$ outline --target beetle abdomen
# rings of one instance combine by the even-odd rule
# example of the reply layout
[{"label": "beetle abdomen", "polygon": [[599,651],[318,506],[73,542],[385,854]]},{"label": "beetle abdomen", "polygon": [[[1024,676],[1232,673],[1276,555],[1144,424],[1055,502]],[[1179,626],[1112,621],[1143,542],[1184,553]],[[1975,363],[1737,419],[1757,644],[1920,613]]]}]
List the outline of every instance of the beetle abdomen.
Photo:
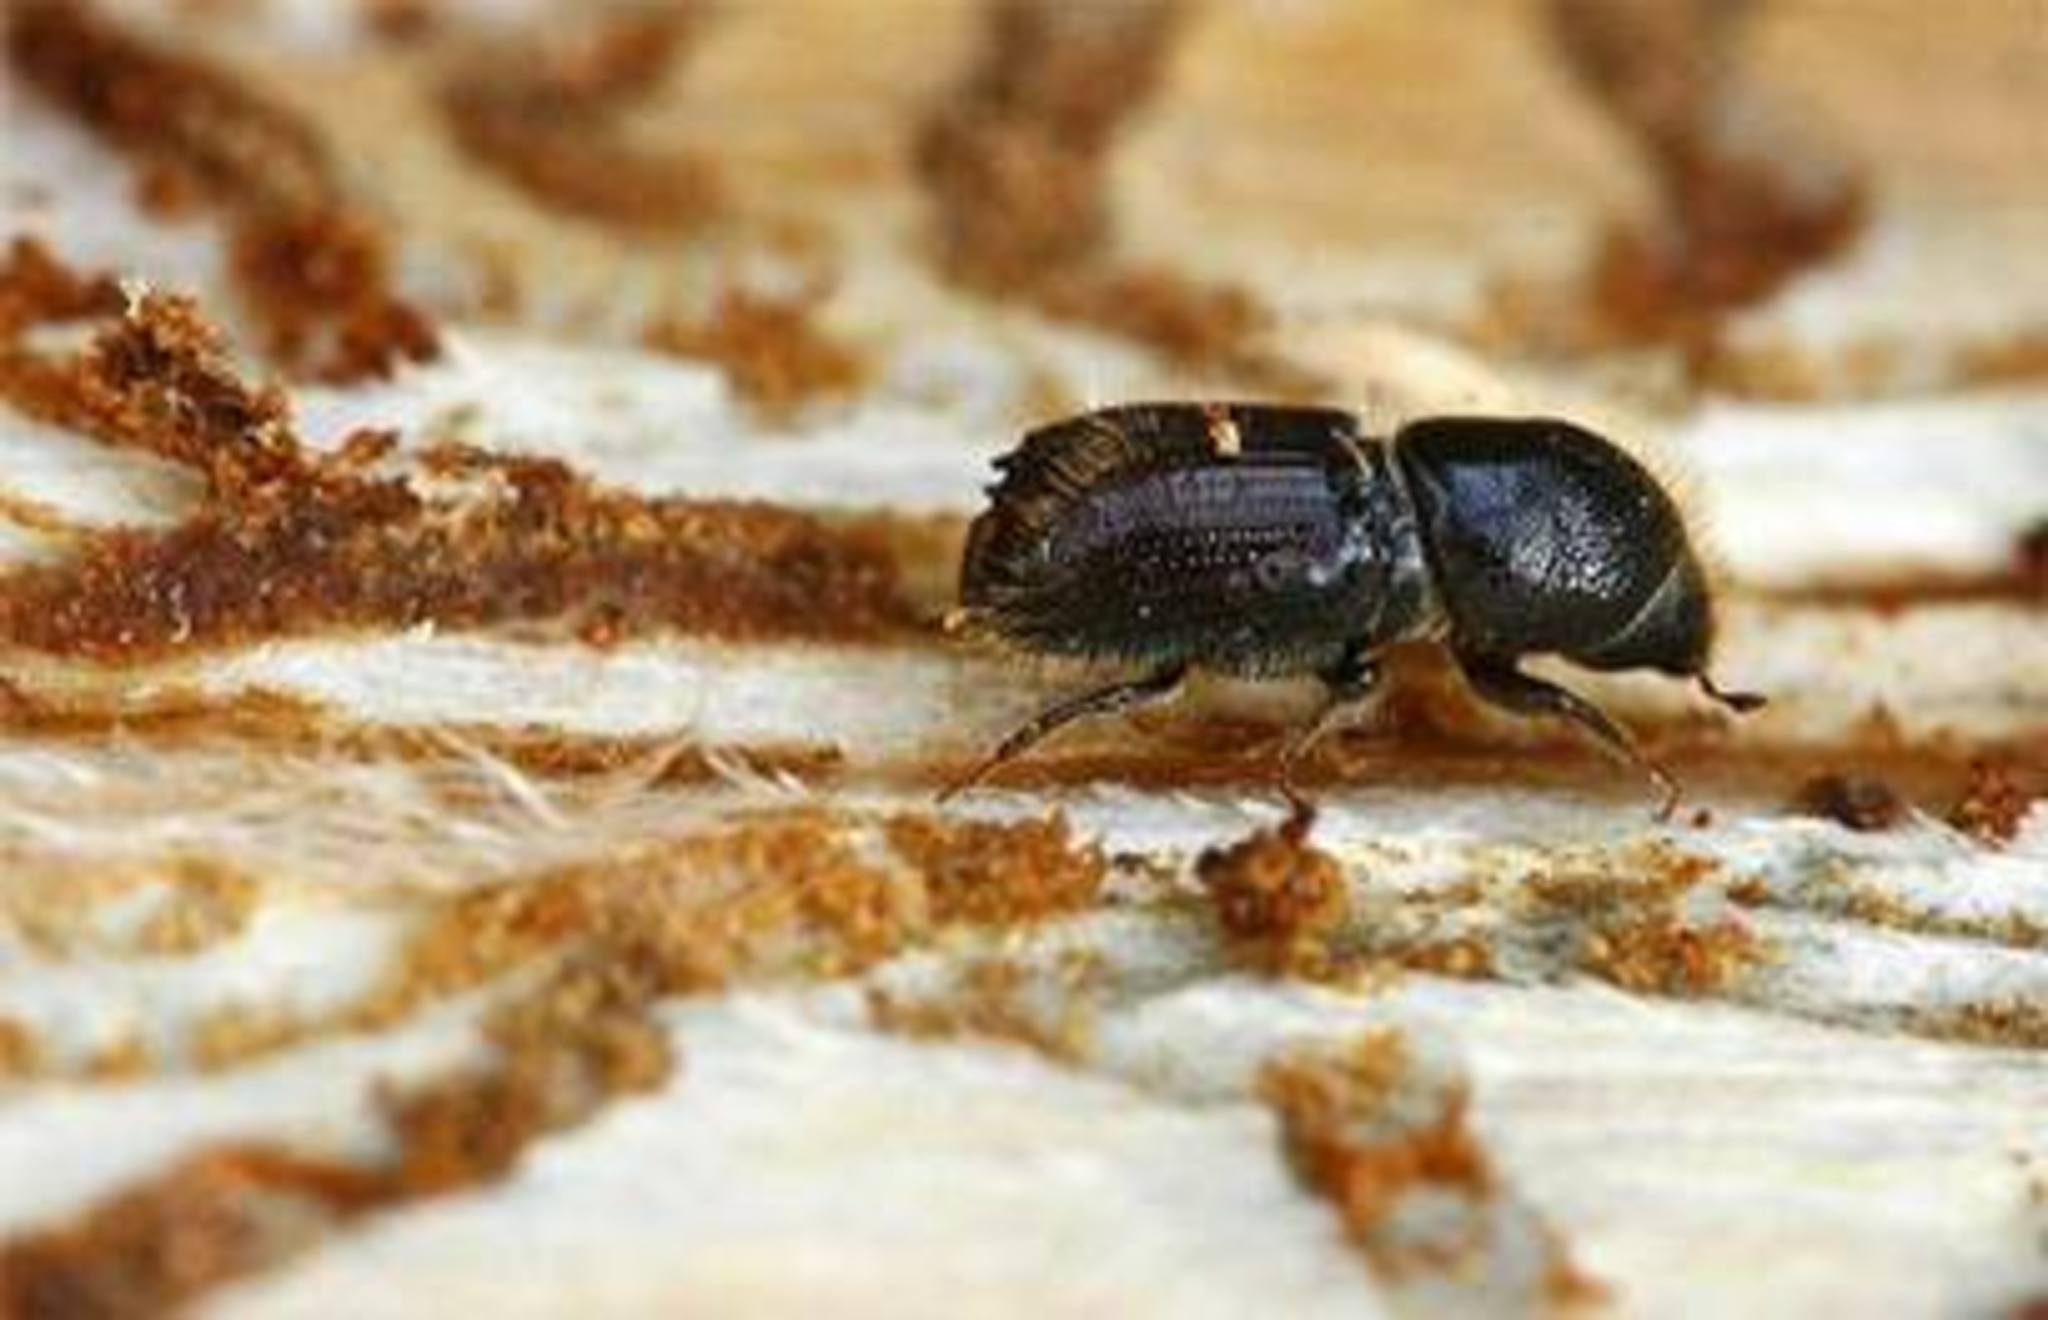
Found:
[{"label": "beetle abdomen", "polygon": [[[974,524],[963,564],[961,603],[990,630],[1023,647],[1052,653],[1153,662],[1184,661],[1252,677],[1316,669],[1333,661],[1367,618],[1385,569],[1361,512],[1363,470],[1344,415],[1310,410],[1177,406],[1149,408],[1135,434],[1127,416],[1097,414],[1039,432],[1007,459],[990,509]],[[1215,427],[1233,427],[1225,450],[1215,445]]]}]

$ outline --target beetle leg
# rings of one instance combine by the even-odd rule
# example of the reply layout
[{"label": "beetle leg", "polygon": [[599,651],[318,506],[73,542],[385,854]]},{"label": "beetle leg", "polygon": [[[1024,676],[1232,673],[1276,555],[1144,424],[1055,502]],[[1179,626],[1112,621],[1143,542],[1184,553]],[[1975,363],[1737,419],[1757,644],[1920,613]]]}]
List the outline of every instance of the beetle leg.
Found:
[{"label": "beetle leg", "polygon": [[1375,694],[1383,678],[1383,669],[1375,659],[1362,650],[1350,650],[1336,663],[1318,675],[1325,688],[1325,702],[1308,723],[1289,737],[1281,750],[1280,761],[1284,786],[1292,792],[1295,767],[1319,741],[1335,729],[1357,707]]},{"label": "beetle leg", "polygon": [[1052,705],[1009,735],[984,759],[941,792],[938,799],[941,803],[978,784],[999,766],[1020,755],[1064,726],[1080,719],[1123,712],[1167,698],[1179,688],[1188,673],[1188,664],[1168,664],[1141,678],[1120,682],[1070,697]]},{"label": "beetle leg", "polygon": [[1722,689],[1704,672],[1695,675],[1696,682],[1707,696],[1736,714],[1747,714],[1766,706],[1768,700],[1760,694]]},{"label": "beetle leg", "polygon": [[1660,766],[1643,755],[1632,736],[1595,705],[1560,686],[1520,671],[1511,659],[1462,655],[1456,657],[1467,682],[1480,697],[1519,716],[1562,718],[1592,737],[1603,749],[1642,772],[1655,784],[1663,796],[1656,817],[1669,820],[1679,803],[1682,791],[1676,780]]}]

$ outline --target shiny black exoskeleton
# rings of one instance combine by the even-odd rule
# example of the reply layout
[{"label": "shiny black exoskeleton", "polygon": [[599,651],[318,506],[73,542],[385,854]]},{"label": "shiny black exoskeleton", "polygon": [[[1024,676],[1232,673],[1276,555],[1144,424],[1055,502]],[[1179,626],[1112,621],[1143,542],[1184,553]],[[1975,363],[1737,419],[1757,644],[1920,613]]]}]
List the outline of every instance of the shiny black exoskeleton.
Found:
[{"label": "shiny black exoskeleton", "polygon": [[1145,674],[1059,703],[1009,737],[959,788],[1075,719],[1127,709],[1172,693],[1195,666],[1253,679],[1315,673],[1329,689],[1325,713],[1294,742],[1298,752],[1377,684],[1376,652],[1400,639],[1440,638],[1480,697],[1519,714],[1561,716],[1653,775],[1675,797],[1670,779],[1641,758],[1628,735],[1589,701],[1518,669],[1522,656],[1551,653],[1598,670],[1650,668],[1698,680],[1706,692],[1739,711],[1761,699],[1718,690],[1704,674],[1712,633],[1711,593],[1676,506],[1647,470],[1620,449],[1585,429],[1555,418],[1434,417],[1410,423],[1390,439],[1363,435],[1357,416],[1341,410],[1263,405],[1166,403],[1109,407],[1038,429],[996,464],[1003,475],[968,536],[954,624],[1036,652],[1142,663]]}]

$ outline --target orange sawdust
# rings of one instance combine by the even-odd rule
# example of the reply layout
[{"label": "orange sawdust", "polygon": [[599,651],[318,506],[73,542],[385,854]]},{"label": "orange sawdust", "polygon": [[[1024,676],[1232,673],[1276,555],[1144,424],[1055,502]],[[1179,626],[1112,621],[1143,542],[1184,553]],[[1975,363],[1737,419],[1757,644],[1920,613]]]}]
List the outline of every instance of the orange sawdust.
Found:
[{"label": "orange sawdust", "polygon": [[304,1043],[318,1034],[317,1025],[288,1008],[235,1000],[208,1009],[187,1029],[182,1043],[184,1056],[193,1067],[203,1072],[224,1072]]},{"label": "orange sawdust", "polygon": [[[174,958],[200,953],[244,931],[260,898],[256,877],[215,848],[190,840],[153,849],[93,858],[83,867],[75,851],[14,839],[0,850],[8,885],[0,885],[0,924],[17,943],[44,959],[63,960],[86,956]],[[120,903],[125,919],[108,926],[103,908],[109,903]]]},{"label": "orange sawdust", "polygon": [[83,1062],[79,1071],[86,1078],[101,1082],[128,1081],[145,1076],[158,1070],[162,1064],[152,1044],[131,1030],[99,1045]]},{"label": "orange sawdust", "polygon": [[816,321],[816,291],[789,298],[772,298],[733,288],[722,294],[708,317],[699,322],[661,316],[645,327],[642,338],[647,346],[676,356],[706,360],[718,366],[740,396],[770,417],[780,417],[817,398],[851,395],[866,383],[870,364],[860,352],[828,334]]},{"label": "orange sawdust", "polygon": [[344,384],[389,377],[405,364],[432,361],[440,355],[439,331],[422,310],[389,290],[395,283],[394,260],[376,224],[363,214],[338,208],[303,215],[267,217],[260,223],[243,223],[231,237],[229,266],[267,329],[266,349],[274,359],[326,382]]},{"label": "orange sawdust", "polygon": [[395,293],[395,263],[387,238],[368,212],[348,197],[327,144],[312,125],[250,88],[230,71],[193,55],[168,51],[129,31],[81,0],[23,0],[9,12],[7,54],[24,81],[138,161],[154,195],[166,194],[165,177],[179,180],[168,192],[181,198],[202,197],[229,217],[230,268],[263,332],[267,352],[287,367],[339,382],[387,375],[403,363],[437,356],[437,334],[423,313]]},{"label": "orange sawdust", "polygon": [[1938,1039],[1990,1046],[2031,1050],[2048,1049],[2048,1007],[2037,998],[2015,997],[1966,1003],[1951,1009],[1925,1010],[1914,1014],[1907,1024],[1918,1034]]},{"label": "orange sawdust", "polygon": [[1012,959],[990,958],[974,961],[959,974],[955,983],[938,993],[908,995],[873,986],[866,992],[870,1021],[885,1031],[923,1040],[983,1039],[1017,1044],[1057,1062],[1072,1063],[1085,1059],[1091,1040],[1092,1020],[1087,1001],[1076,992],[1087,973],[1056,979]]},{"label": "orange sawdust", "polygon": [[1614,855],[1598,854],[1581,863],[1569,856],[1529,876],[1525,889],[1540,903],[1551,910],[1586,913],[1643,902],[1658,903],[1672,901],[1718,874],[1718,864],[1709,857],[1689,853],[1662,842],[1651,842],[1628,848]]},{"label": "orange sawdust", "polygon": [[918,171],[937,204],[944,267],[971,286],[999,290],[1025,290],[1035,281],[1094,259],[1109,240],[1112,223],[1104,181],[1108,153],[1125,122],[1156,90],[1181,16],[1179,6],[1161,1],[1081,9],[1038,0],[1003,0],[989,8],[982,47],[968,76],[932,113],[917,137]]},{"label": "orange sawdust", "polygon": [[1052,0],[1001,0],[989,8],[981,48],[965,78],[931,109],[913,146],[917,173],[934,209],[940,267],[958,284],[986,295],[1019,301],[1048,314],[1126,335],[1183,364],[1228,369],[1282,392],[1311,394],[1318,382],[1253,342],[1270,327],[1271,315],[1247,290],[1198,283],[1169,270],[1126,265],[1117,257],[1107,178],[1112,149],[1124,127],[1158,90],[1185,8],[1172,0],[1103,6],[1065,5]]},{"label": "orange sawdust", "polygon": [[1551,0],[1552,24],[1568,69],[1643,151],[1661,193],[1661,214],[1649,229],[1621,226],[1608,235],[1589,277],[1593,309],[1611,331],[1626,339],[1671,341],[1686,346],[1698,370],[1710,374],[1724,318],[1763,300],[1809,269],[1840,254],[1862,231],[1868,212],[1867,190],[1857,172],[1817,154],[1799,157],[1783,135],[1766,137],[1754,130],[1761,93],[1740,69],[1736,40],[1746,7],[1699,0],[1645,7],[1622,0]]},{"label": "orange sawdust", "polygon": [[933,919],[941,923],[1020,925],[1081,911],[1096,903],[1107,874],[1107,862],[1098,846],[1078,843],[1064,814],[1056,811],[1044,817],[1004,823],[968,821],[933,815],[901,814],[890,819],[886,828],[889,843],[922,877]]},{"label": "orange sawdust", "polygon": [[43,245],[29,238],[17,237],[10,242],[4,266],[0,266],[0,349],[4,349],[11,371],[22,354],[14,343],[24,331],[38,325],[100,319],[119,314],[125,298],[118,281],[105,273],[81,273],[58,260]]},{"label": "orange sawdust", "polygon": [[[538,1139],[585,1122],[619,1097],[663,1086],[677,1067],[674,1048],[652,1011],[664,997],[710,991],[740,976],[836,974],[866,966],[951,922],[1031,922],[1091,899],[1104,868],[1098,850],[1075,846],[1062,819],[983,826],[901,815],[880,826],[894,856],[871,857],[859,822],[820,811],[793,811],[476,891],[450,901],[416,936],[384,990],[352,1018],[355,1026],[371,1026],[520,967],[537,971],[538,984],[516,990],[487,1013],[483,1034],[495,1053],[489,1062],[383,1096],[393,1153],[383,1159],[322,1159],[264,1145],[224,1144],[123,1189],[68,1224],[0,1241],[0,1315],[46,1313],[40,1307],[69,1304],[143,1314],[190,1302],[229,1282],[272,1267],[370,1214],[476,1187],[507,1175]],[[960,887],[986,887],[995,893],[968,901]]]},{"label": "orange sawdust", "polygon": [[696,230],[717,219],[727,207],[717,168],[695,152],[659,149],[634,142],[620,123],[626,113],[656,92],[704,26],[711,7],[686,0],[576,16],[573,21],[543,24],[537,32],[472,41],[450,54],[439,88],[439,107],[460,147],[542,207],[632,231],[677,233]]},{"label": "orange sawdust", "polygon": [[2048,380],[2048,328],[2033,328],[2001,339],[1972,344],[1961,353],[1954,372],[1956,385],[1985,388],[2036,385]]},{"label": "orange sawdust", "polygon": [[1253,346],[1274,327],[1271,311],[1250,290],[1231,284],[1202,283],[1165,267],[1124,265],[1084,272],[1082,278],[1048,277],[1036,286],[1010,290],[1053,317],[1089,325],[1147,345],[1176,363],[1219,368],[1246,376],[1270,397],[1311,400],[1328,395],[1328,381],[1278,355]]},{"label": "orange sawdust", "polygon": [[663,990],[657,977],[614,949],[569,960],[533,991],[514,998],[491,1013],[484,1033],[501,1055],[496,1064],[395,1093],[385,1103],[399,1153],[391,1173],[394,1199],[408,1200],[460,1191],[505,1176],[539,1137],[581,1124],[621,1095],[652,1091],[668,1080],[677,1062],[667,1035],[649,1012]]},{"label": "orange sawdust", "polygon": [[871,825],[856,817],[807,810],[764,814],[708,831],[626,849],[458,895],[426,920],[361,1018],[379,1022],[556,955],[601,956],[631,964],[661,994],[696,993],[745,977],[840,975],[861,970],[928,938],[946,924],[1016,926],[1079,910],[1094,901],[1105,867],[1098,849],[1075,842],[1063,817],[991,825],[904,814],[880,823],[884,851],[862,842]]},{"label": "orange sawdust", "polygon": [[0,1079],[28,1076],[39,1070],[43,1059],[43,1049],[37,1033],[27,1024],[7,1016],[0,1016]]},{"label": "orange sawdust", "polygon": [[1233,844],[1205,850],[1197,860],[1194,875],[1207,893],[1228,952],[1235,963],[1266,973],[1312,974],[1330,963],[1329,937],[1341,927],[1350,912],[1344,871],[1332,856],[1307,841],[1315,813],[1303,805],[1276,829],[1259,831]]},{"label": "orange sawdust", "polygon": [[1840,857],[1823,859],[1808,879],[1780,893],[1756,879],[1729,887],[1729,899],[1749,907],[1790,902],[1807,909],[1837,914],[1861,924],[1931,936],[1991,941],[2015,948],[2048,948],[2048,926],[2017,910],[1995,911],[1943,909],[1909,901],[1894,889],[1864,881],[1855,862]]},{"label": "orange sawdust", "polygon": [[487,981],[546,955],[594,942],[631,951],[670,994],[712,988],[739,976],[842,974],[871,966],[952,924],[1016,926],[1081,911],[1095,902],[1107,869],[1099,848],[1075,841],[1063,816],[995,824],[905,813],[879,823],[884,851],[862,845],[869,821],[815,809],[750,816],[726,827],[634,847],[461,894],[430,918],[414,938],[369,1015],[380,1019]]},{"label": "orange sawdust", "polygon": [[1406,970],[1465,980],[1489,980],[1498,978],[1499,970],[1494,949],[1488,941],[1476,934],[1408,942],[1385,950],[1385,955]]},{"label": "orange sawdust", "polygon": [[1277,1115],[1287,1160],[1305,1185],[1334,1205],[1349,1237],[1369,1254],[1382,1251],[1380,1232],[1399,1200],[1423,1189],[1445,1190],[1481,1202],[1493,1194],[1497,1182],[1486,1153],[1466,1123],[1469,1095],[1455,1087],[1443,1099],[1431,1121],[1418,1125],[1389,1125],[1389,1111],[1411,1067],[1402,1035],[1386,1028],[1360,1036],[1340,1047],[1297,1048],[1266,1064],[1259,1079],[1259,1096]]},{"label": "orange sawdust", "polygon": [[1912,806],[1885,780],[1871,775],[1847,773],[1827,773],[1812,777],[1800,786],[1794,803],[1805,814],[1833,821],[1858,832],[1874,832],[1897,828],[1909,818]]},{"label": "orange sawdust", "polygon": [[0,519],[49,542],[60,544],[76,540],[84,531],[69,516],[52,504],[12,492],[0,491]]},{"label": "orange sawdust", "polygon": [[[1285,1157],[1303,1185],[1332,1204],[1349,1239],[1375,1270],[1396,1283],[1424,1271],[1452,1280],[1473,1278],[1494,1236],[1488,1220],[1511,1195],[1469,1122],[1470,1092],[1462,1082],[1431,1084],[1417,1078],[1402,1034],[1384,1027],[1336,1044],[1321,1043],[1289,1048],[1266,1063],[1258,1078],[1258,1095],[1277,1117]],[[1562,1238],[1538,1220],[1531,1225],[1544,1264],[1533,1300],[1563,1310],[1603,1301],[1608,1290],[1577,1265]],[[1419,1195],[1457,1206],[1460,1225],[1449,1237],[1416,1237],[1398,1230],[1394,1218],[1404,1202]]]},{"label": "orange sawdust", "polygon": [[358,0],[359,20],[369,34],[381,40],[400,45],[418,41],[432,35],[437,27],[447,16],[436,0]]},{"label": "orange sawdust", "polygon": [[1996,761],[1985,759],[1971,762],[1969,785],[1947,815],[1947,822],[1987,846],[2001,847],[2014,842],[2038,795],[2024,786],[2016,772]]},{"label": "orange sawdust", "polygon": [[304,1157],[268,1145],[238,1144],[217,1147],[190,1157],[164,1173],[132,1185],[62,1226],[17,1236],[0,1243],[0,1315],[23,1318],[155,1315],[191,1302],[224,1283],[265,1268],[308,1247],[333,1225],[381,1204],[387,1194],[381,1178],[338,1162]]},{"label": "orange sawdust", "polygon": [[165,876],[167,895],[143,922],[135,937],[137,948],[159,957],[188,956],[204,951],[243,932],[255,913],[260,893],[255,877],[224,860],[188,855],[171,858]]},{"label": "orange sawdust", "polygon": [[1700,918],[1684,911],[1685,900],[1695,888],[1719,875],[1718,864],[1658,842],[1581,864],[1567,858],[1529,876],[1522,890],[1535,922],[1564,924],[1571,934],[1571,960],[1576,967],[1633,992],[1693,998],[1725,992],[1769,956],[1769,946],[1731,911]]},{"label": "orange sawdust", "polygon": [[0,1316],[155,1314],[194,1301],[219,1287],[276,1266],[368,1215],[487,1183],[508,1174],[537,1139],[587,1120],[618,1095],[653,1089],[667,1079],[675,1062],[666,1035],[647,1015],[658,988],[628,962],[571,962],[531,990],[494,1010],[484,1031],[498,1055],[491,1063],[388,1093],[382,1100],[394,1148],[389,1158],[345,1159],[304,1155],[271,1144],[229,1143],[190,1156],[163,1173],[137,1181],[64,1225],[0,1241]]},{"label": "orange sawdust", "polygon": [[[51,359],[27,352],[17,333],[0,363],[0,394],[32,414],[117,445],[146,449],[203,472],[210,496],[186,521],[166,531],[112,530],[92,538],[76,560],[24,569],[0,580],[0,636],[33,649],[118,661],[326,628],[478,627],[514,621],[549,621],[619,637],[667,629],[737,639],[785,637],[878,641],[909,636],[916,621],[886,550],[858,531],[834,531],[806,515],[759,502],[648,498],[596,487],[563,463],[443,446],[421,456],[423,466],[458,489],[432,497],[371,469],[392,447],[391,436],[363,432],[330,456],[309,450],[293,432],[282,395],[243,386],[226,364],[219,339],[186,299],[148,294],[77,354]],[[50,282],[41,254],[18,255],[0,274],[0,289],[26,282],[11,304],[33,303]]]},{"label": "orange sawdust", "polygon": [[1715,994],[1728,988],[1764,958],[1763,944],[1745,923],[1730,917],[1706,922],[1689,921],[1671,910],[1653,910],[1619,914],[1599,920],[1579,948],[1579,967],[1632,992],[1687,997]]}]

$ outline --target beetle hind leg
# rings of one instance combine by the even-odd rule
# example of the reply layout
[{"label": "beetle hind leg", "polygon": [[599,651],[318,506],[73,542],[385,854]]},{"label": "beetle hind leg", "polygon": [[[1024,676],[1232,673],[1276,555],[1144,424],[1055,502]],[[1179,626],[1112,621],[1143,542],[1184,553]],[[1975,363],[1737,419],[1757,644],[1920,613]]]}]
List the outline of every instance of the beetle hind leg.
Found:
[{"label": "beetle hind leg", "polygon": [[1561,719],[1579,728],[1610,754],[1645,774],[1660,791],[1659,820],[1670,818],[1682,798],[1679,784],[1667,771],[1644,755],[1631,735],[1593,703],[1560,686],[1520,671],[1512,659],[1462,655],[1456,657],[1464,676],[1475,693],[1488,702],[1521,716]]},{"label": "beetle hind leg", "polygon": [[1070,697],[1053,704],[1003,739],[992,752],[940,792],[937,800],[942,803],[981,783],[1000,766],[1017,757],[1063,727],[1078,720],[1120,713],[1171,698],[1185,680],[1189,667],[1185,664],[1165,665],[1140,678],[1115,683]]}]

